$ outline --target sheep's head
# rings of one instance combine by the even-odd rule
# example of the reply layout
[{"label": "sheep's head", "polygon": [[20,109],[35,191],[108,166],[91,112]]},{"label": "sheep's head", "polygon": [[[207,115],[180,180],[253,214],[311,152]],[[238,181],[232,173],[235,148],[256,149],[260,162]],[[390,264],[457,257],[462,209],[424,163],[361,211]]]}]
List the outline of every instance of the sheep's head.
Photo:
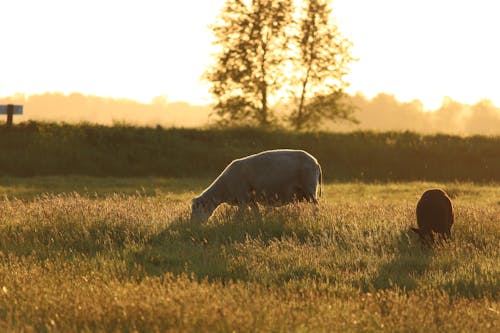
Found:
[{"label": "sheep's head", "polygon": [[201,197],[197,197],[192,199],[191,210],[191,222],[198,222],[196,223],[206,222],[212,214],[215,209],[214,205],[208,200],[203,200],[205,199]]}]

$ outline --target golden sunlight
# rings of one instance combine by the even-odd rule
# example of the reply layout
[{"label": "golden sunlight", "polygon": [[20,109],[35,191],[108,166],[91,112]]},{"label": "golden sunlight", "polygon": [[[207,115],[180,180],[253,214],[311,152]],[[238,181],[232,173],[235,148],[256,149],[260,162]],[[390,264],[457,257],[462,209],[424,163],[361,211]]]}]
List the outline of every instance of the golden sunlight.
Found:
[{"label": "golden sunlight", "polygon": [[[209,104],[211,99],[206,86],[200,79],[214,52],[211,33],[207,26],[213,23],[223,4],[224,0],[179,2],[155,1],[75,1],[51,0],[43,2],[32,0],[2,2],[0,10],[4,14],[0,24],[5,47],[0,64],[0,96],[7,96],[15,93],[40,94],[47,92],[80,93],[111,97],[127,98],[148,103],[156,96],[165,95],[169,101],[184,101],[195,104]],[[333,4],[335,16],[340,29],[354,44],[353,53],[360,60],[353,64],[348,80],[350,93],[360,92],[371,98],[381,92],[393,94],[401,101],[422,100],[425,109],[437,109],[444,97],[449,96],[458,102],[473,104],[485,98],[500,106],[500,67],[496,64],[500,56],[500,49],[496,47],[496,32],[500,30],[500,21],[496,19],[497,7],[494,1],[448,1],[346,0],[335,0]]]}]

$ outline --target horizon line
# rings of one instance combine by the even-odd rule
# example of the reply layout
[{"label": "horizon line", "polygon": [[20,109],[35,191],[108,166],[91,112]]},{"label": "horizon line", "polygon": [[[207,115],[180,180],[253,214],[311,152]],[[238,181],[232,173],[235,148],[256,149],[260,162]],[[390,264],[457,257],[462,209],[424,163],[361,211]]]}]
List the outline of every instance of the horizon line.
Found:
[{"label": "horizon line", "polygon": [[[84,97],[90,97],[109,100],[133,102],[138,104],[149,105],[164,105],[181,103],[184,104],[188,104],[192,106],[209,107],[213,106],[215,102],[200,103],[199,101],[195,102],[186,100],[169,100],[168,94],[163,94],[151,97],[148,101],[139,98],[122,96],[117,96],[103,95],[92,93],[86,93],[78,91],[67,92],[59,91],[46,91],[42,93],[38,92],[33,93],[19,92],[12,93],[8,95],[0,95],[0,100],[21,98],[28,99],[33,96],[56,95],[61,95],[65,97],[69,97],[73,95],[80,95]],[[380,91],[370,97],[369,95],[361,91],[357,91],[353,93],[346,93],[347,96],[352,97],[361,97],[367,100],[373,100],[379,96],[388,96],[392,97],[398,102],[402,104],[411,104],[417,102],[422,105],[422,111],[436,111],[447,103],[455,102],[465,106],[471,106],[479,104],[482,102],[488,102],[493,106],[500,109],[500,105],[495,104],[492,98],[485,97],[479,98],[474,103],[460,101],[460,100],[450,96],[445,95],[441,98],[441,102],[439,106],[435,108],[426,107],[422,99],[416,98],[409,100],[403,100],[398,98],[395,93]],[[279,102],[274,105],[285,104],[287,102]]]}]

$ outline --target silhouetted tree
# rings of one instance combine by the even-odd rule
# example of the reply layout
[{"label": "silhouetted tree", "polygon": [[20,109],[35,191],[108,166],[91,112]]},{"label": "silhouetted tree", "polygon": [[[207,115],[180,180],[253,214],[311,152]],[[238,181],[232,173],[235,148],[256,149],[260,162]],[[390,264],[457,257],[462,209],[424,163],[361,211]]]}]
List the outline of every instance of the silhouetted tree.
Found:
[{"label": "silhouetted tree", "polygon": [[252,123],[262,126],[268,126],[273,121],[273,114],[270,108],[270,99],[281,88],[287,50],[287,39],[286,28],[290,25],[293,8],[291,0],[254,0],[250,1],[234,0],[227,0],[221,14],[216,22],[211,28],[216,38],[215,45],[219,47],[220,51],[216,56],[216,63],[206,71],[204,78],[210,82],[210,91],[218,101],[213,109],[223,123]]},{"label": "silhouetted tree", "polygon": [[350,53],[351,42],[341,35],[331,17],[332,10],[329,5],[329,1],[321,0],[304,0],[298,11],[297,20],[294,25],[294,34],[292,50],[295,50],[292,60],[294,74],[291,80],[291,93],[295,108],[288,118],[291,125],[297,130],[316,126],[323,119],[335,120],[342,119],[356,122],[353,116],[354,109],[352,104],[348,103],[343,90],[347,85],[343,78],[348,72],[348,64],[354,60]]}]

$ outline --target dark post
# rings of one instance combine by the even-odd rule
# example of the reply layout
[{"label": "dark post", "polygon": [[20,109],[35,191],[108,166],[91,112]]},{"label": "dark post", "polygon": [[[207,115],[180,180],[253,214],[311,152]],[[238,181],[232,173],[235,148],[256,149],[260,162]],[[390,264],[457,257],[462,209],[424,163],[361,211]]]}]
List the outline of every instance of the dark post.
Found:
[{"label": "dark post", "polygon": [[7,107],[7,120],[6,124],[8,128],[9,127],[12,126],[13,120],[14,105],[12,104],[8,104]]}]

